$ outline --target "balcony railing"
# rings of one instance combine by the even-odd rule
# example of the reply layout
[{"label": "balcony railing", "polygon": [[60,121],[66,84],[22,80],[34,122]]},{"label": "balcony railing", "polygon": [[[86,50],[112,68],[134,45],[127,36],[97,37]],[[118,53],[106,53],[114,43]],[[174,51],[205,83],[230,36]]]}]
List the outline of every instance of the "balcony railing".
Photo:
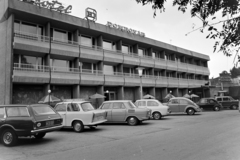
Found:
[{"label": "balcony railing", "polygon": [[[121,52],[123,51],[113,49],[105,48],[99,46],[86,44],[78,42],[68,40],[60,39],[53,37],[51,37],[51,42],[54,43],[68,45],[79,46],[85,48],[85,47],[91,49],[89,48],[96,50],[102,51],[104,50],[116,53],[126,55],[124,56],[129,56],[137,58],[154,59],[159,61],[163,61],[165,62],[167,60],[160,58],[152,57],[147,55],[139,56],[138,54],[130,52],[126,53],[127,52]],[[44,36],[30,33],[17,31],[15,29],[14,34],[14,36],[20,38],[29,40],[34,41],[49,42],[50,38],[48,36]],[[206,69],[208,67],[203,66],[199,66],[182,62],[180,63],[185,64],[186,64],[190,66],[199,67]],[[168,61],[166,62],[173,63],[177,62],[175,61]]]}]

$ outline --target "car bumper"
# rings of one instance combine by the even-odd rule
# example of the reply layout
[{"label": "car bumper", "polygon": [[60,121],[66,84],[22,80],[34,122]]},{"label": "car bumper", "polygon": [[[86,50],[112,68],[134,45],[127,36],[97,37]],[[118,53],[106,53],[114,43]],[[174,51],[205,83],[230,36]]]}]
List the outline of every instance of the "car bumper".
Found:
[{"label": "car bumper", "polygon": [[32,134],[44,132],[50,132],[58,130],[62,128],[64,126],[61,125],[59,126],[55,126],[47,128],[40,129],[32,130],[31,131]]},{"label": "car bumper", "polygon": [[202,110],[203,109],[200,108],[196,109],[196,112],[202,112]]},{"label": "car bumper", "polygon": [[107,122],[107,120],[103,120],[99,121],[90,123],[84,124],[84,126],[95,126],[102,123]]},{"label": "car bumper", "polygon": [[148,117],[142,117],[138,119],[141,121],[150,120],[151,117],[150,116]]}]

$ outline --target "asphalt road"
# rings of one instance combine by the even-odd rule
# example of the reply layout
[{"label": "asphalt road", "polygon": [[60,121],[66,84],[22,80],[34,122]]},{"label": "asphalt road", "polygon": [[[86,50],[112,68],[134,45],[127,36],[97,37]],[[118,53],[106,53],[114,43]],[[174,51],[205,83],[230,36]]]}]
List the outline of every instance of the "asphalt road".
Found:
[{"label": "asphalt road", "polygon": [[201,113],[193,116],[189,116],[182,114],[171,115],[161,120],[154,120],[146,121],[142,124],[138,126],[129,126],[126,124],[108,124],[100,125],[97,129],[93,130],[87,128],[83,133],[76,133],[69,129],[65,129],[60,131],[47,134],[43,140],[37,140],[28,138],[20,139],[18,145],[14,147],[8,148],[0,144],[0,160],[116,160],[201,160],[240,160],[240,113],[235,110],[223,110],[225,111],[215,112],[210,111]]}]

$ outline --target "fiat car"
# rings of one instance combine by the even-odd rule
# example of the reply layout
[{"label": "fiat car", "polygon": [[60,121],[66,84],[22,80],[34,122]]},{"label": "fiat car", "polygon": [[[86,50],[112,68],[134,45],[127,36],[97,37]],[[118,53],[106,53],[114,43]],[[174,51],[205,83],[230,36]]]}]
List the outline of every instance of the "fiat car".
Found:
[{"label": "fiat car", "polygon": [[74,128],[72,129],[76,132],[81,132],[83,131],[85,126],[86,126],[92,129],[96,128],[98,125],[102,123],[107,121],[107,112],[102,110],[95,110],[91,103],[87,101],[77,100],[68,100],[68,101],[57,103],[55,107],[55,110],[62,116],[63,120],[63,128]]},{"label": "fiat car", "polygon": [[58,130],[63,127],[62,126],[62,119],[60,115],[56,112],[50,106],[42,104],[37,104],[33,105],[0,105],[0,134],[2,143],[6,146],[12,146],[16,144],[18,139],[18,137],[24,137],[33,136],[37,139],[41,139],[47,134],[45,133]]},{"label": "fiat car", "polygon": [[122,122],[126,122],[130,125],[134,126],[143,121],[150,119],[151,114],[151,110],[147,108],[139,108],[134,105],[131,100],[116,100],[114,101],[105,101],[99,108],[100,110],[104,110],[107,111],[107,122],[113,122],[117,123]]}]

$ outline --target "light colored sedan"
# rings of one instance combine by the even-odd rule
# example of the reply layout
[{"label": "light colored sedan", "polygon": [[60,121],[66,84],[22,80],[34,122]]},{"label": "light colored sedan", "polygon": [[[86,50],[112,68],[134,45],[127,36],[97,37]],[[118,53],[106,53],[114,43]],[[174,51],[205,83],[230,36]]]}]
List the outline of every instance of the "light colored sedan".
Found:
[{"label": "light colored sedan", "polygon": [[148,108],[152,110],[152,115],[153,119],[158,120],[165,116],[166,116],[172,111],[170,111],[168,106],[162,104],[162,103],[155,99],[140,99],[142,100],[137,100],[135,103],[137,107],[144,108],[142,107]]},{"label": "light colored sedan", "polygon": [[150,119],[151,114],[151,110],[146,108],[138,108],[129,100],[117,100],[113,101],[105,101],[99,108],[100,110],[104,110],[107,111],[107,122],[126,122],[130,125],[136,125],[141,122],[146,120]]},{"label": "light colored sedan", "polygon": [[171,98],[167,104],[165,105],[169,106],[172,113],[177,112],[183,112],[188,114],[189,115],[194,115],[196,111],[197,112],[201,112],[201,110],[199,106],[195,103],[189,99],[182,97],[174,97],[176,98]]},{"label": "light colored sedan", "polygon": [[99,110],[95,110],[91,103],[87,101],[81,101],[71,100],[69,101],[57,103],[54,109],[60,114],[63,119],[63,127],[66,128],[73,128],[75,132],[80,132],[84,130],[84,126],[87,126],[93,129],[99,124],[100,124],[107,121],[106,116],[107,118],[107,113],[104,111]]}]

